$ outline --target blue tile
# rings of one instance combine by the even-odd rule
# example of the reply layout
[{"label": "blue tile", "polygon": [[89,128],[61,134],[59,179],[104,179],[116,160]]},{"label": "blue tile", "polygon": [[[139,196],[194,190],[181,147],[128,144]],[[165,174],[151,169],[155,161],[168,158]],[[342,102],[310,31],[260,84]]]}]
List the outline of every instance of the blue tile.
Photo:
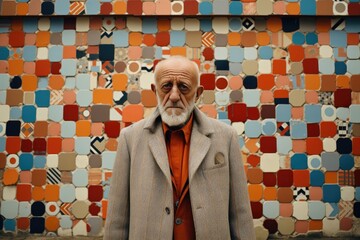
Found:
[{"label": "blue tile", "polygon": [[23,59],[26,61],[35,61],[37,53],[37,49],[36,46],[24,46],[23,51]]},{"label": "blue tile", "polygon": [[333,47],[346,47],[347,45],[347,32],[338,30],[334,30],[330,31],[330,45]]},{"label": "blue tile", "polygon": [[186,32],[184,31],[171,31],[170,34],[170,45],[173,46],[184,46],[186,39]]},{"label": "blue tile", "polygon": [[323,188],[323,201],[326,202],[336,203],[340,201],[340,187],[339,185],[329,184],[324,184],[322,188]]},{"label": "blue tile", "polygon": [[269,46],[260,46],[258,52],[259,50],[259,57],[262,59],[272,59],[273,55],[273,49]]},{"label": "blue tile", "polygon": [[[359,33],[360,31],[360,17],[347,17],[349,18],[345,18],[345,31],[351,33]],[[356,1],[359,2],[358,0]]]},{"label": "blue tile", "polygon": [[129,46],[129,32],[126,30],[115,30],[113,33],[113,43],[115,46],[116,47],[125,47]]},{"label": "blue tile", "polygon": [[[242,27],[242,22],[240,18],[231,18],[229,21],[229,27],[231,31],[236,32],[240,31]],[[231,10],[231,4],[233,3],[235,2],[233,2],[231,3],[230,4],[230,12]],[[238,2],[236,3],[240,3],[242,2]]]},{"label": "blue tile", "polygon": [[295,32],[292,37],[292,40],[294,44],[299,45],[303,45],[305,42],[305,37],[303,33],[299,32]]},{"label": "blue tile", "polygon": [[315,105],[305,104],[304,108],[305,116],[305,121],[308,123],[318,123],[322,120],[321,113],[321,106],[323,106],[319,104]]},{"label": "blue tile", "polygon": [[157,28],[157,18],[149,17],[142,21],[142,32],[145,34],[152,34],[157,33],[158,29]]},{"label": "blue tile", "polygon": [[[64,18],[50,18],[50,31],[54,33],[57,32],[62,32],[64,28],[63,25],[64,27]],[[56,12],[56,7],[55,10]]]},{"label": "blue tile", "polygon": [[264,217],[268,218],[269,219],[274,219],[278,217],[279,215],[280,209],[280,205],[278,201],[264,201],[263,206],[263,213]]},{"label": "blue tile", "polygon": [[318,36],[317,34],[313,32],[310,32],[306,34],[306,44],[310,45],[314,45],[314,44],[318,43]]},{"label": "blue tile", "polygon": [[55,11],[56,15],[67,15],[69,14],[70,6],[70,1],[68,0],[63,0],[61,1],[55,1]]},{"label": "blue tile", "polygon": [[21,118],[22,111],[20,107],[11,107],[10,110],[10,119],[12,120],[16,120]]},{"label": "blue tile", "polygon": [[102,159],[103,159],[102,163],[102,167],[100,168],[104,169],[108,169],[111,170],[113,169],[114,161],[115,163],[116,152],[105,151],[100,155],[102,155]]},{"label": "blue tile", "polygon": [[241,15],[243,12],[243,7],[242,2],[238,1],[231,1],[229,5],[229,13],[232,15]]},{"label": "blue tile", "polygon": [[345,170],[351,170],[354,166],[354,157],[352,155],[348,154],[345,154],[340,156],[340,169]]},{"label": "blue tile", "polygon": [[22,153],[19,158],[19,166],[21,170],[22,171],[31,170],[33,167],[33,155],[29,153]]},{"label": "blue tile", "polygon": [[76,88],[80,90],[89,90],[90,88],[90,75],[88,74],[77,74],[75,80],[76,78]]},{"label": "blue tile", "polygon": [[73,59],[63,59],[61,62],[61,67],[60,71],[62,75],[67,76],[75,76],[77,67],[77,60]]},{"label": "blue tile", "polygon": [[243,101],[247,106],[248,107],[255,107],[259,105],[260,101],[260,90],[258,89],[247,89],[243,90]]},{"label": "blue tile", "polygon": [[62,41],[63,45],[68,45],[70,46],[75,45],[76,41],[76,31],[74,30],[64,30],[62,33]]},{"label": "blue tile", "polygon": [[305,139],[307,136],[307,127],[306,123],[302,121],[292,120],[290,122],[290,134],[292,139]]},{"label": "blue tile", "polygon": [[270,136],[274,135],[275,134],[277,130],[277,126],[276,121],[275,119],[266,119],[262,121],[262,131],[263,135]]},{"label": "blue tile", "polygon": [[5,151],[6,139],[5,137],[1,137],[0,135],[0,152],[4,152]]},{"label": "blue tile", "polygon": [[75,89],[76,84],[76,80],[75,77],[66,77],[65,82],[65,88],[68,89]]},{"label": "blue tile", "polygon": [[23,31],[26,33],[35,33],[38,29],[38,17],[30,17],[25,19],[27,20],[25,21],[23,21]]},{"label": "blue tile", "polygon": [[349,108],[340,107],[336,109],[336,117],[340,119],[340,120],[347,121],[350,115],[350,111]]},{"label": "blue tile", "polygon": [[310,185],[313,186],[321,186],[323,185],[325,180],[324,173],[320,170],[314,170],[310,172]]},{"label": "blue tile", "polygon": [[350,122],[355,123],[360,123],[360,104],[353,104],[349,106],[350,114]]},{"label": "blue tile", "polygon": [[61,124],[61,136],[64,138],[72,138],[75,134],[76,129],[76,125],[75,122],[71,121],[63,121]]},{"label": "blue tile", "polygon": [[296,153],[292,156],[291,157],[291,168],[297,170],[307,169],[308,168],[307,159],[307,155],[305,154],[300,153]]},{"label": "blue tile", "polygon": [[346,64],[347,64],[347,68],[349,73],[352,74],[360,74],[360,67],[359,69],[360,64],[360,60],[348,60]]},{"label": "blue tile", "polygon": [[36,103],[38,107],[49,107],[50,103],[50,91],[48,90],[39,90],[35,92],[35,103]]},{"label": "blue tile", "polygon": [[0,90],[7,90],[9,88],[10,84],[9,85],[10,81],[10,76],[7,74],[0,74]]},{"label": "blue tile", "polygon": [[93,92],[89,90],[80,90],[76,95],[76,100],[79,106],[81,107],[85,107],[90,106],[91,102],[92,104],[93,96]]},{"label": "blue tile", "polygon": [[277,142],[277,149],[278,153],[283,154],[288,154],[292,149],[292,141],[290,137],[286,136],[276,136]]},{"label": "blue tile", "polygon": [[85,169],[78,169],[74,171],[72,175],[72,180],[73,184],[77,187],[86,187],[88,184],[88,171]]},{"label": "blue tile", "polygon": [[60,187],[60,195],[59,197],[62,202],[66,202],[70,203],[74,201],[75,199],[75,188],[73,184],[65,184]]},{"label": "blue tile", "polygon": [[56,122],[61,122],[59,121],[63,120],[63,105],[51,105],[48,109],[48,116],[49,120]]},{"label": "blue tile", "polygon": [[355,190],[355,199],[358,201],[360,201],[360,187],[356,187]]},{"label": "blue tile", "polygon": [[322,58],[318,60],[319,64],[319,69],[320,73],[325,74],[334,74],[335,71],[334,60],[329,58]]},{"label": "blue tile", "polygon": [[347,64],[346,66],[345,62],[335,62],[335,74],[339,75],[343,75],[346,74],[347,70]]},{"label": "blue tile", "polygon": [[304,0],[300,1],[300,9],[301,15],[316,15],[316,0]]},{"label": "blue tile", "polygon": [[22,107],[22,111],[23,121],[26,122],[35,122],[36,120],[36,110],[35,106],[31,105],[25,105]]},{"label": "blue tile", "polygon": [[218,110],[218,119],[228,119],[228,112],[226,111],[222,111]]},{"label": "blue tile", "polygon": [[277,122],[289,122],[291,117],[291,105],[289,104],[278,104],[275,109],[276,119]]},{"label": "blue tile", "polygon": [[9,56],[9,51],[7,47],[0,47],[0,60],[7,60]]},{"label": "blue tile", "polygon": [[245,129],[245,135],[250,138],[258,138],[261,134],[261,123],[260,121],[252,120],[247,120],[244,127]]},{"label": "blue tile", "polygon": [[15,218],[13,219],[6,219],[4,220],[4,224],[3,229],[6,230],[4,231],[15,232],[16,228],[16,220]]},{"label": "blue tile", "polygon": [[6,104],[6,91],[0,91],[0,104]]},{"label": "blue tile", "polygon": [[47,77],[40,77],[38,80],[38,89],[47,89],[48,87],[48,83],[49,81]]},{"label": "blue tile", "polygon": [[216,15],[225,15],[229,14],[229,5],[228,0],[213,0],[213,13]]},{"label": "blue tile", "polygon": [[232,62],[243,62],[244,58],[244,49],[240,47],[238,47],[232,46],[234,47],[230,47],[228,52],[229,54],[229,61]]},{"label": "blue tile", "polygon": [[41,169],[45,168],[46,164],[46,157],[44,156],[35,156],[34,159],[34,168],[41,168]]},{"label": "blue tile", "polygon": [[213,7],[212,2],[206,1],[204,1],[199,3],[199,13],[203,15],[211,15],[213,11]]},{"label": "blue tile", "polygon": [[89,15],[96,15],[100,13],[100,2],[97,0],[87,0],[85,4],[85,13]]},{"label": "blue tile", "polygon": [[[88,137],[79,137],[75,139],[75,149],[76,153],[81,154],[89,154],[90,152],[90,138]],[[105,159],[104,157],[103,159]]]},{"label": "blue tile", "polygon": [[[200,19],[200,27],[201,31],[206,32],[212,31],[212,19],[210,18],[202,18],[204,19]],[[199,5],[203,3],[205,2],[201,2]]]},{"label": "blue tile", "polygon": [[347,59],[345,54],[343,54],[344,49],[341,47],[342,48],[334,47],[333,50],[333,54],[336,62],[337,61],[346,61]]},{"label": "blue tile", "polygon": [[326,211],[325,204],[321,201],[308,201],[308,205],[309,217],[314,220],[321,220],[325,217]]},{"label": "blue tile", "polygon": [[63,56],[63,46],[58,45],[55,45],[50,47],[49,46],[49,50],[48,57],[51,62],[60,62],[62,60]]},{"label": "blue tile", "polygon": [[359,46],[351,45],[349,46],[347,46],[347,55],[349,59],[358,59],[360,55],[360,48]]}]

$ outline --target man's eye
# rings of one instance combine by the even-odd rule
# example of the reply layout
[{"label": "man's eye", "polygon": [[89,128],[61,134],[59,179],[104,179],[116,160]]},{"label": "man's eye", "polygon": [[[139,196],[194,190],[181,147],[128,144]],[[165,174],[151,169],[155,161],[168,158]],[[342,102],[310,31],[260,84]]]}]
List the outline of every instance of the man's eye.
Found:
[{"label": "man's eye", "polygon": [[179,85],[180,92],[181,91],[187,91],[189,88],[185,85]]},{"label": "man's eye", "polygon": [[168,83],[166,85],[165,83],[162,87],[163,89],[168,90],[172,88],[172,84]]}]

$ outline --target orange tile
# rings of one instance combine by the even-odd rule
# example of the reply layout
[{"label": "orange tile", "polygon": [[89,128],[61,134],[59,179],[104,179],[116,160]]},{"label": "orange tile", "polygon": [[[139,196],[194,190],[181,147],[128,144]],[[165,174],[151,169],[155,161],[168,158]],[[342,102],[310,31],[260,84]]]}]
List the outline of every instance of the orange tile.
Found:
[{"label": "orange tile", "polygon": [[35,74],[36,65],[35,62],[24,62],[23,71],[24,74]]},{"label": "orange tile", "polygon": [[308,137],[306,140],[306,146],[307,150],[305,151],[309,154],[307,155],[320,155],[322,153],[323,149],[323,143],[321,139],[317,137]]},{"label": "orange tile", "polygon": [[155,44],[156,40],[155,36],[152,34],[144,34],[143,37],[143,43],[147,46],[153,46]]},{"label": "orange tile", "polygon": [[260,201],[263,197],[263,188],[261,184],[249,184],[248,187],[248,189],[250,201],[256,202]]},{"label": "orange tile", "polygon": [[281,30],[282,28],[282,21],[280,17],[270,17],[267,21],[267,29],[272,32],[277,32]]},{"label": "orange tile", "polygon": [[59,219],[55,216],[47,216],[45,220],[45,226],[46,230],[52,232],[56,232],[58,229],[60,225],[59,223]]},{"label": "orange tile", "polygon": [[257,44],[256,33],[254,32],[243,32],[241,36],[241,44],[246,47],[253,47]]},{"label": "orange tile", "polygon": [[249,153],[254,153],[258,152],[259,148],[259,139],[257,138],[250,138],[252,139],[248,138],[250,139],[246,139],[245,143],[245,147],[251,152]]},{"label": "orange tile", "polygon": [[302,120],[304,116],[304,112],[303,107],[292,107],[291,112],[291,118],[294,119]]},{"label": "orange tile", "polygon": [[114,74],[112,77],[113,85],[113,89],[116,91],[126,91],[127,89],[128,78],[126,74]]},{"label": "orange tile", "polygon": [[113,90],[111,89],[94,89],[93,92],[93,103],[96,104],[104,104],[113,105]]},{"label": "orange tile", "polygon": [[187,49],[186,47],[172,47],[170,50],[170,55],[174,56],[175,55],[180,55],[186,57],[186,53]]},{"label": "orange tile", "polygon": [[338,173],[334,171],[335,172],[329,171],[327,172],[325,172],[325,183],[336,183],[337,185],[338,181]]},{"label": "orange tile", "polygon": [[47,184],[45,187],[45,201],[50,202],[55,202],[59,200],[59,185],[51,184]]},{"label": "orange tile", "polygon": [[33,200],[37,201],[41,201],[43,200],[45,196],[45,192],[43,188],[40,186],[34,186],[33,190],[32,191],[32,196]]},{"label": "orange tile", "polygon": [[271,90],[275,85],[275,80],[274,75],[270,74],[260,74],[258,77],[258,88],[260,88],[262,90]]},{"label": "orange tile", "polygon": [[29,8],[28,3],[17,3],[16,10],[17,15],[23,15],[21,16],[27,15]]},{"label": "orange tile", "polygon": [[305,74],[305,89],[308,90],[315,90],[315,91],[320,89],[320,83],[321,85],[320,79],[320,75],[314,74]]},{"label": "orange tile", "polygon": [[107,214],[108,202],[107,200],[102,200],[101,202],[102,206],[101,204],[102,208],[102,218],[105,219],[106,219]]},{"label": "orange tile", "polygon": [[337,88],[350,88],[350,80],[349,76],[343,75],[338,75],[336,79],[336,84]]},{"label": "orange tile", "polygon": [[50,137],[48,138],[47,147],[47,153],[50,154],[59,154],[61,152],[62,146],[62,139],[59,137]]},{"label": "orange tile", "polygon": [[128,104],[130,105],[126,105],[123,109],[122,120],[124,122],[136,122],[142,119],[143,119],[144,114],[144,110],[142,105],[132,104]]},{"label": "orange tile", "polygon": [[110,137],[106,143],[105,148],[109,151],[116,151],[117,149],[117,139],[111,138]]},{"label": "orange tile", "polygon": [[309,225],[309,231],[320,231],[322,230],[322,226],[323,226],[322,220],[310,220]]},{"label": "orange tile", "polygon": [[330,36],[329,32],[320,32],[318,35],[318,43],[321,45],[329,45],[330,43]]},{"label": "orange tile", "polygon": [[286,12],[290,15],[299,15],[300,11],[300,5],[296,2],[288,2],[288,3],[286,7]]},{"label": "orange tile", "polygon": [[129,45],[132,46],[140,46],[142,44],[143,38],[141,33],[137,32],[130,32],[129,35]]},{"label": "orange tile", "polygon": [[8,168],[4,171],[3,176],[3,180],[2,180],[4,185],[13,185],[17,183],[19,177],[19,173],[18,173],[17,169],[13,168]]},{"label": "orange tile", "polygon": [[73,152],[74,150],[75,142],[74,138],[66,138],[62,140],[62,151],[65,152]]},{"label": "orange tile", "polygon": [[63,46],[63,58],[76,58],[76,46]]},{"label": "orange tile", "polygon": [[79,136],[90,136],[91,130],[91,122],[87,120],[81,120],[76,122],[76,135]]},{"label": "orange tile", "polygon": [[20,59],[9,59],[8,62],[8,71],[9,75],[18,76],[16,75],[21,75],[23,72],[23,67],[24,61]]},{"label": "orange tile", "polygon": [[50,122],[48,125],[48,136],[60,136],[61,128],[61,127],[60,123],[54,122]]},{"label": "orange tile", "polygon": [[116,14],[125,14],[127,10],[127,2],[125,1],[114,1],[113,4],[113,12]]},{"label": "orange tile", "polygon": [[290,60],[293,62],[298,62],[303,60],[304,58],[304,50],[302,46],[294,45],[290,45],[288,48],[288,49],[290,56]]},{"label": "orange tile", "polygon": [[287,75],[286,74],[286,60],[282,59],[274,59],[273,62],[273,74]]},{"label": "orange tile", "polygon": [[48,45],[50,42],[50,31],[40,31],[36,33],[36,46],[39,47],[44,47],[48,46]]},{"label": "orange tile", "polygon": [[294,170],[293,173],[293,185],[296,187],[308,187],[310,184],[310,178],[309,171],[307,170]]},{"label": "orange tile", "polygon": [[91,126],[91,135],[94,136],[101,136],[104,132],[104,128],[103,123],[92,123]]},{"label": "orange tile", "polygon": [[264,190],[264,200],[277,200],[277,188],[275,187],[266,187]]},{"label": "orange tile", "polygon": [[[347,33],[347,41],[348,45],[358,45],[359,43],[359,34],[355,33]],[[0,37],[1,39],[1,35]]]},{"label": "orange tile", "polygon": [[228,44],[231,46],[236,46],[240,45],[241,41],[241,34],[237,32],[230,32],[228,35]]},{"label": "orange tile", "polygon": [[143,2],[143,15],[155,15],[156,11],[156,6],[155,2]]},{"label": "orange tile", "polygon": [[37,76],[33,75],[23,75],[22,78],[22,89],[25,91],[35,91],[37,89],[37,85],[38,81]]},{"label": "orange tile", "polygon": [[261,46],[265,46],[270,44],[270,35],[266,32],[261,32],[257,33],[257,43]]},{"label": "orange tile", "polygon": [[317,91],[309,90],[310,91],[306,91],[305,96],[306,103],[311,104],[317,104],[319,100]]},{"label": "orange tile", "polygon": [[165,31],[169,31],[171,27],[171,23],[170,19],[164,18],[160,18],[157,22],[158,27],[158,31],[160,32]]},{"label": "orange tile", "polygon": [[51,75],[49,78],[49,88],[55,90],[61,90],[63,88],[65,81],[64,82],[64,77],[61,75]]}]

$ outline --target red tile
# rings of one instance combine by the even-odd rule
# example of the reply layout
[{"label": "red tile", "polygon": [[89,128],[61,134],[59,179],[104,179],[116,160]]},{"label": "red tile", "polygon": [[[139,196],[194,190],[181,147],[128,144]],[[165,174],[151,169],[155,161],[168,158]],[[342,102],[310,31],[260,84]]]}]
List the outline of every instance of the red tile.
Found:
[{"label": "red tile", "polygon": [[223,90],[227,88],[228,84],[228,82],[226,78],[222,77],[218,77],[216,80],[216,84],[215,82],[216,88],[217,88],[221,90]]},{"label": "red tile", "polygon": [[293,173],[293,185],[296,187],[308,187],[310,184],[310,180],[309,171],[307,170],[294,170]]},{"label": "red tile", "polygon": [[320,123],[320,137],[325,138],[330,137],[334,137],[337,133],[337,127],[335,123],[333,122],[325,122],[325,121]]},{"label": "red tile", "polygon": [[31,183],[35,186],[42,186],[46,184],[47,175],[47,171],[44,169],[34,169],[32,172],[32,179]]},{"label": "red tile", "polygon": [[25,42],[25,33],[22,31],[13,31],[9,33],[9,45],[16,48],[17,47],[23,47]]},{"label": "red tile", "polygon": [[256,107],[247,107],[247,118],[251,120],[258,120],[260,117],[260,113],[258,108]]},{"label": "red tile", "polygon": [[258,219],[262,217],[263,215],[262,211],[263,212],[262,208],[263,210],[262,203],[260,202],[250,202],[251,206],[252,214],[254,219]]},{"label": "red tile", "polygon": [[79,109],[78,105],[65,105],[63,111],[63,119],[66,121],[77,121],[79,117]]},{"label": "red tile", "polygon": [[214,90],[215,88],[215,74],[209,73],[203,73],[205,74],[201,74],[200,79],[200,86],[201,84],[204,88],[204,90]]},{"label": "red tile", "polygon": [[307,136],[310,137],[318,137],[320,134],[320,128],[318,123],[310,123],[312,124],[307,124]]},{"label": "red tile", "polygon": [[352,154],[355,155],[359,156],[360,154],[360,137],[353,137],[352,142]]},{"label": "red tile", "polygon": [[119,136],[120,130],[120,123],[117,121],[107,121],[109,122],[105,122],[105,132],[109,138],[117,138]]},{"label": "red tile", "polygon": [[293,171],[291,170],[282,169],[277,172],[277,183],[278,187],[291,187],[293,184]]},{"label": "red tile", "polygon": [[141,1],[128,1],[127,4],[127,10],[128,14],[137,15],[142,15],[143,12],[142,7],[143,6]]},{"label": "red tile", "polygon": [[51,70],[51,64],[49,60],[38,60],[34,63],[36,63],[35,68],[35,72],[37,76],[48,76],[50,74]]},{"label": "red tile", "polygon": [[156,44],[159,46],[168,46],[170,42],[170,36],[169,32],[165,31],[167,32],[159,32],[157,33],[155,38],[156,40]]},{"label": "red tile", "polygon": [[75,30],[76,28],[76,17],[67,17],[65,18],[64,19],[64,29],[67,30]]},{"label": "red tile", "polygon": [[198,13],[198,2],[196,1],[191,1],[187,0],[189,1],[184,1],[184,15],[197,15]]},{"label": "red tile", "polygon": [[204,56],[205,60],[206,61],[210,61],[214,59],[214,51],[211,47],[207,47],[203,50],[202,55]]},{"label": "red tile", "polygon": [[302,46],[294,45],[290,45],[288,48],[288,49],[290,56],[290,60],[294,62],[299,62],[303,60],[304,58],[304,48]]},{"label": "red tile", "polygon": [[349,15],[353,15],[358,16],[360,15],[360,4],[358,2],[354,2],[352,3],[348,3],[348,11]]},{"label": "red tile", "polygon": [[46,153],[46,149],[47,143],[45,138],[35,138],[33,142],[33,148],[34,154],[39,155],[45,155]]},{"label": "red tile", "polygon": [[32,196],[31,192],[32,188],[31,184],[17,184],[16,189],[16,200],[21,201],[31,201],[32,197]]},{"label": "red tile", "polygon": [[60,74],[61,64],[60,62],[52,62],[51,65],[51,73],[54,74]]},{"label": "red tile", "polygon": [[48,141],[47,148],[48,148],[47,151],[48,154],[59,154],[61,152],[62,146],[62,138],[56,137],[50,137],[46,140]]},{"label": "red tile", "polygon": [[247,162],[253,167],[255,167],[259,165],[260,161],[260,157],[256,155],[249,155],[247,158]]},{"label": "red tile", "polygon": [[228,117],[231,122],[245,122],[247,119],[247,113],[246,104],[237,102],[229,105],[228,105],[227,109],[228,113]]},{"label": "red tile", "polygon": [[19,217],[21,218],[17,218],[17,229],[23,231],[28,231],[30,226],[30,218],[26,217]]},{"label": "red tile", "polygon": [[303,70],[305,74],[317,74],[319,73],[318,66],[318,59],[313,58],[303,59]]},{"label": "red tile", "polygon": [[263,173],[263,184],[267,187],[272,187],[276,185],[277,178],[275,173]]},{"label": "red tile", "polygon": [[287,75],[286,74],[286,60],[282,59],[274,59],[273,62],[273,74]]},{"label": "red tile", "polygon": [[103,189],[101,185],[90,185],[88,188],[88,197],[89,201],[94,202],[98,202],[102,200],[103,196]]},{"label": "red tile", "polygon": [[317,137],[308,137],[306,140],[306,152],[310,155],[320,155],[322,153],[323,149],[323,143],[321,139]]},{"label": "red tile", "polygon": [[351,104],[351,89],[337,89],[334,94],[334,106],[338,108],[339,107],[349,107]]},{"label": "red tile", "polygon": [[6,140],[6,150],[8,154],[17,153],[20,151],[21,147],[21,141],[20,137],[7,137]]},{"label": "red tile", "polygon": [[24,152],[31,152],[33,149],[32,145],[32,141],[29,139],[22,139],[21,142],[21,151]]},{"label": "red tile", "polygon": [[360,187],[360,169],[356,169],[354,172],[355,185],[353,186],[357,187]]},{"label": "red tile", "polygon": [[277,151],[276,137],[272,136],[261,136],[260,139],[260,151],[262,151],[264,153],[276,153]]},{"label": "red tile", "polygon": [[101,3],[100,12],[102,14],[107,15],[111,14],[112,10],[112,8],[113,8],[111,3],[109,2],[104,2],[106,3]]},{"label": "red tile", "polygon": [[99,213],[101,209],[100,208],[97,203],[91,203],[91,205],[89,207],[89,213],[93,216],[98,216]]},{"label": "red tile", "polygon": [[6,165],[6,154],[2,152],[0,152],[0,169],[4,169]]}]

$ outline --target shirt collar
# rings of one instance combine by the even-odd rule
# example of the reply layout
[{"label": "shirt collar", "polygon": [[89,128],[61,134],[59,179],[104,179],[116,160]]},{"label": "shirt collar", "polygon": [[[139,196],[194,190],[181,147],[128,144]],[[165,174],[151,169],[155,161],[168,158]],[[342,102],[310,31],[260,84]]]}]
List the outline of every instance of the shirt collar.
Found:
[{"label": "shirt collar", "polygon": [[189,143],[192,129],[193,121],[193,113],[191,113],[190,117],[186,124],[181,128],[176,130],[172,130],[163,122],[162,121],[162,126],[164,134],[166,135],[167,132],[171,132],[182,131],[185,137],[185,142],[188,143]]}]

